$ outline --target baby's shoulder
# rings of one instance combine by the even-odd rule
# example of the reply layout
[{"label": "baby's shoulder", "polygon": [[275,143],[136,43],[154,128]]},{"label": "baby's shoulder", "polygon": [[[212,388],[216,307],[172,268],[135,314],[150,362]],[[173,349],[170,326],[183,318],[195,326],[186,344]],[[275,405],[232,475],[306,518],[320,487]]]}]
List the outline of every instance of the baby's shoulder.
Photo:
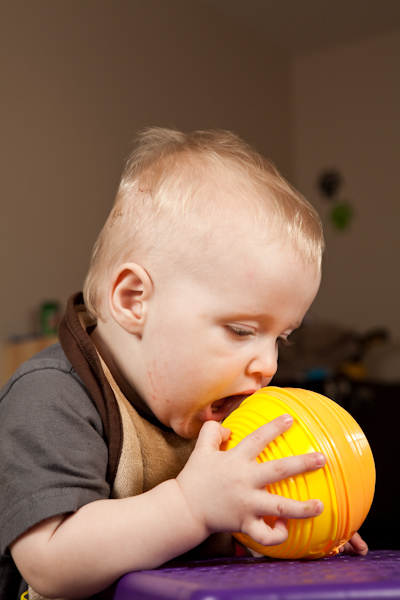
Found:
[{"label": "baby's shoulder", "polygon": [[36,410],[51,412],[58,410],[65,411],[68,405],[70,410],[78,411],[82,417],[96,420],[98,413],[94,406],[90,395],[84,384],[67,358],[60,344],[57,343],[40,352],[21,365],[10,378],[0,391],[0,412],[4,414],[10,412],[28,410],[32,412]]},{"label": "baby's shoulder", "polygon": [[[47,379],[57,377],[57,373],[72,374],[72,366],[68,360],[59,343],[49,347],[35,355],[21,365],[12,375],[0,391],[0,400],[7,396],[17,383],[19,388],[26,386],[30,386],[32,380],[38,381],[43,380],[44,384]],[[63,379],[62,375],[60,378]]]}]

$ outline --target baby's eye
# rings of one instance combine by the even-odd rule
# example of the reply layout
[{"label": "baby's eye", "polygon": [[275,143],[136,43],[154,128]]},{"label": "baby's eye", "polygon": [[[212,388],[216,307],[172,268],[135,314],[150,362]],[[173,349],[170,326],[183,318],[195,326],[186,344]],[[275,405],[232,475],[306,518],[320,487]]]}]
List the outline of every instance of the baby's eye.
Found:
[{"label": "baby's eye", "polygon": [[242,337],[254,335],[254,331],[249,329],[245,329],[241,327],[229,326],[227,326],[227,330],[235,336]]}]

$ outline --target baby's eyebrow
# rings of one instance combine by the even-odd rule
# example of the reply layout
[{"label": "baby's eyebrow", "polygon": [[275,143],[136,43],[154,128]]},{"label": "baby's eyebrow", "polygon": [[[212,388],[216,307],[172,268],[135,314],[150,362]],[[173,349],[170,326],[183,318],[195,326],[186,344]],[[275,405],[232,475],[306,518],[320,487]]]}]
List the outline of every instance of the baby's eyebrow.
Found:
[{"label": "baby's eyebrow", "polygon": [[[263,312],[254,312],[244,311],[242,312],[232,313],[225,316],[223,320],[234,320],[232,321],[241,320],[269,321],[274,319],[274,316],[271,314],[267,314]],[[286,328],[292,331],[301,327],[302,321],[296,321]]]},{"label": "baby's eyebrow", "polygon": [[260,320],[270,319],[273,318],[272,315],[266,314],[267,313],[262,313],[247,311],[246,312],[242,311],[243,312],[233,312],[226,315],[225,315],[224,319],[233,320],[249,319]]}]

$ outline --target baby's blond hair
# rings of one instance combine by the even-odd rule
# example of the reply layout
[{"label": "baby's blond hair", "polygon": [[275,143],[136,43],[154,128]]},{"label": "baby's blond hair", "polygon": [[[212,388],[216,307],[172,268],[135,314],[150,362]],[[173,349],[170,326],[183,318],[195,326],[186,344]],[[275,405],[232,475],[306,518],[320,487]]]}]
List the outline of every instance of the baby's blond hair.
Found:
[{"label": "baby's blond hair", "polygon": [[[198,131],[188,135],[171,129],[149,128],[137,135],[135,147],[127,162],[112,210],[96,242],[84,288],[85,306],[94,317],[102,315],[102,306],[112,273],[124,262],[140,262],[145,268],[150,261],[168,259],[183,268],[199,269],[207,263],[207,249],[212,245],[214,224],[226,221],[227,216],[237,214],[242,222],[247,216],[257,226],[257,234],[272,242],[278,240],[291,243],[307,264],[313,264],[319,271],[324,244],[321,222],[315,208],[281,176],[272,163],[264,158],[236,135],[228,131]],[[199,252],[187,252],[198,244]]]}]

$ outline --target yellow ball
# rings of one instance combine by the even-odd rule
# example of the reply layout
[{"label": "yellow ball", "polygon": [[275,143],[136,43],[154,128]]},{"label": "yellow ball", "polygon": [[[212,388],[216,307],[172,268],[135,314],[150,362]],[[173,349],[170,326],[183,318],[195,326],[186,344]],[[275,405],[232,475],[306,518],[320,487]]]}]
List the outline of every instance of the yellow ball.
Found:
[{"label": "yellow ball", "polygon": [[[372,452],[364,433],[351,415],[338,404],[319,394],[306,390],[290,388],[267,387],[260,390],[245,400],[222,424],[232,431],[229,441],[221,446],[221,450],[228,450],[238,444],[243,438],[262,425],[285,413],[291,414],[294,420],[292,427],[269,444],[256,460],[262,462],[305,453],[322,452],[327,460],[325,467],[316,471],[297,475],[267,486],[267,490],[271,493],[298,500],[319,499],[324,502],[324,511],[317,517],[306,519],[288,519],[288,539],[284,543],[274,546],[262,546],[243,533],[234,533],[235,537],[246,546],[266,556],[284,559],[314,559],[335,555],[340,546],[347,542],[363,523],[371,507],[375,486],[375,467]],[[272,526],[276,518],[267,516],[263,519]]]}]

